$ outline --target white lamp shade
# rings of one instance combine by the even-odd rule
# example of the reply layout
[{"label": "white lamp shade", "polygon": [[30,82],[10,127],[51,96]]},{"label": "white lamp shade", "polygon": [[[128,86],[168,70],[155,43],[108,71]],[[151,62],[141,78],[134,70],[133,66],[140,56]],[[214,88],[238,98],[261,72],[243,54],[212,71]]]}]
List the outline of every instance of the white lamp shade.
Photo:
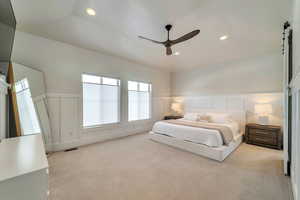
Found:
[{"label": "white lamp shade", "polygon": [[171,109],[176,112],[180,113],[182,111],[182,107],[180,103],[172,103],[171,105]]},{"label": "white lamp shade", "polygon": [[271,114],[273,112],[272,107],[272,105],[270,104],[256,104],[255,107],[255,112],[256,114],[265,115]]}]

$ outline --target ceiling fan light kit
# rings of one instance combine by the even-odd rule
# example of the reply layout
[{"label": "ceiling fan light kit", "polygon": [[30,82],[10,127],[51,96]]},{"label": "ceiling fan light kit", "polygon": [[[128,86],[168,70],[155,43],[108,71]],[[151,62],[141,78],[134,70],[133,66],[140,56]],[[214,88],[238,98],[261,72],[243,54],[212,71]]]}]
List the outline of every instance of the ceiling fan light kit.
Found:
[{"label": "ceiling fan light kit", "polygon": [[169,24],[165,26],[165,28],[168,32],[168,39],[164,42],[162,42],[154,40],[141,36],[139,36],[139,38],[147,40],[157,44],[161,44],[165,46],[166,48],[166,55],[173,55],[171,47],[176,44],[186,41],[194,37],[200,33],[200,30],[195,30],[187,34],[186,34],[179,38],[174,40],[170,40],[170,30],[172,29],[172,25],[170,24]]}]

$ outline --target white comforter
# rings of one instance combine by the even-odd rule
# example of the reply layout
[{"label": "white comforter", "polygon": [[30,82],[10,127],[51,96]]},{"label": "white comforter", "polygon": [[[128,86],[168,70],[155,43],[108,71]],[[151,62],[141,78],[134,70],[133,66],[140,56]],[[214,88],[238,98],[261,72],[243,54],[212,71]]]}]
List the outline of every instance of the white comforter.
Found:
[{"label": "white comforter", "polygon": [[[181,125],[177,125],[169,123],[163,121],[159,121],[154,124],[152,131],[153,132],[157,134],[161,134],[173,137],[175,137],[178,139],[206,145],[212,147],[219,147],[223,145],[223,140],[221,134],[216,130],[194,127],[185,126]],[[235,139],[236,139],[240,136],[239,126],[237,122],[229,122],[231,123],[221,124],[228,127],[232,130],[234,140]],[[182,120],[184,119],[180,119],[178,120]]]}]

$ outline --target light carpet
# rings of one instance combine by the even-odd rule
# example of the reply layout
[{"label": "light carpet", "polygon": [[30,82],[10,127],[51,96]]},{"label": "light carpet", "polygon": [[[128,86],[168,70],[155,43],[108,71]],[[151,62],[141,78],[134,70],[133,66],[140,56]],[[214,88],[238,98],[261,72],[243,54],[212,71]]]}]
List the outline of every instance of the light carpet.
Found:
[{"label": "light carpet", "polygon": [[290,200],[289,179],[283,175],[283,152],[251,145],[243,144],[222,163],[217,162],[206,158],[152,141],[148,139],[148,134],[137,135],[81,147],[77,150],[68,152],[56,152],[49,157],[50,171],[50,200],[220,200]]}]

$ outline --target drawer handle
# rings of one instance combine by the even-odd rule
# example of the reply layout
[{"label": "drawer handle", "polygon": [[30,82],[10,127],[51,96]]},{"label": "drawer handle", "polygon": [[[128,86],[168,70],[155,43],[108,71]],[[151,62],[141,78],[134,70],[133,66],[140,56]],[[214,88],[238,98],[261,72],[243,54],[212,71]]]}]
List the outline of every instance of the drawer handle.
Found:
[{"label": "drawer handle", "polygon": [[256,136],[255,140],[267,142],[270,141],[268,139],[258,138]]},{"label": "drawer handle", "polygon": [[257,131],[254,133],[265,135],[269,135],[274,133],[272,132],[268,132]]},{"label": "drawer handle", "polygon": [[274,145],[276,143],[273,141],[271,141],[267,139],[256,137],[251,140],[253,141],[264,142],[265,143]]}]

